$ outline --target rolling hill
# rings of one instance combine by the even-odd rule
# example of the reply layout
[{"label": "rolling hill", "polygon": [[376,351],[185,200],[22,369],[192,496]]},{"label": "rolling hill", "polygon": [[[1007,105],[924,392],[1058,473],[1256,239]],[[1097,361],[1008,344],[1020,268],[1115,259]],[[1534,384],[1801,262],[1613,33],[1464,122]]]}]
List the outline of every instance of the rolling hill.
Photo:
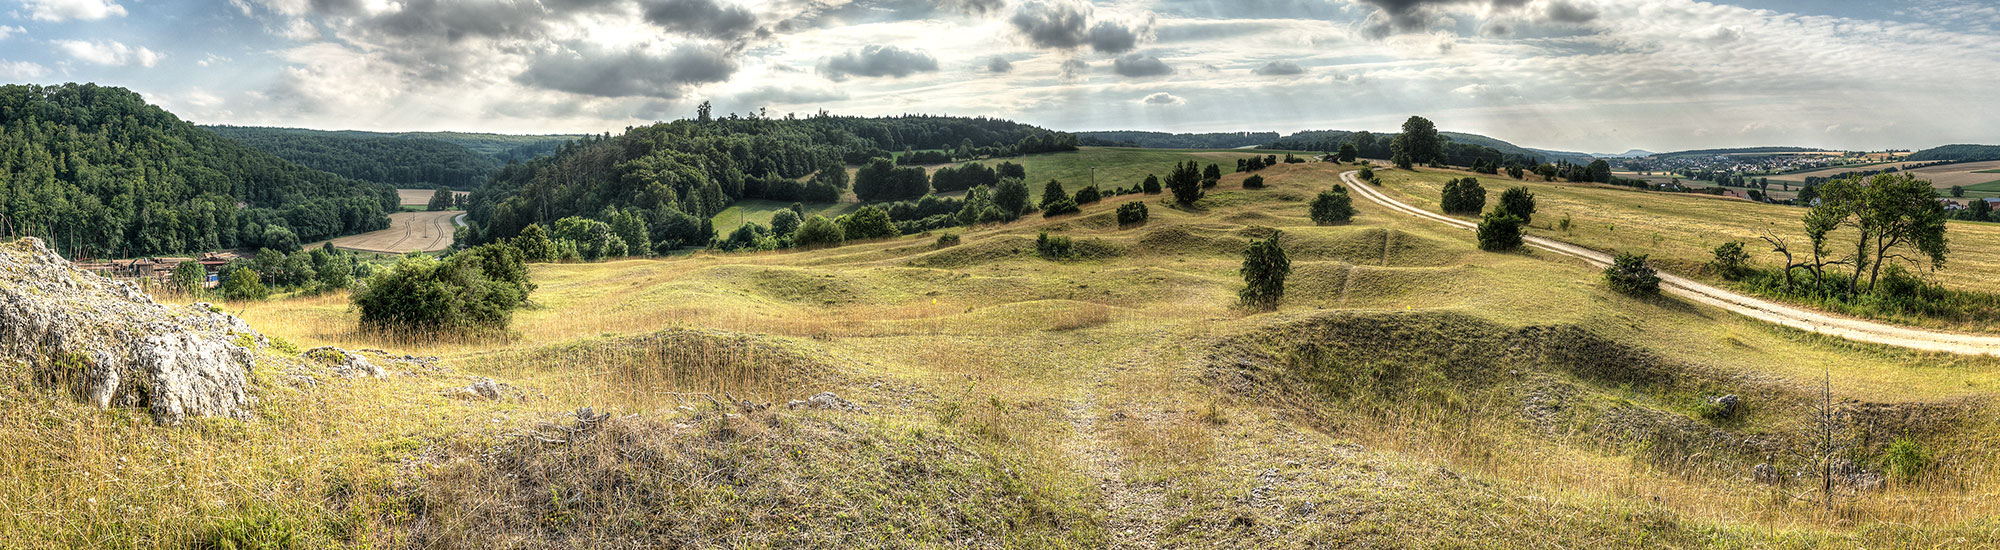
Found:
[{"label": "rolling hill", "polygon": [[1931,161],[1942,160],[1967,162],[2000,160],[2000,146],[1988,145],[1957,144],[1937,147],[1913,153],[1906,159],[1912,161]]}]

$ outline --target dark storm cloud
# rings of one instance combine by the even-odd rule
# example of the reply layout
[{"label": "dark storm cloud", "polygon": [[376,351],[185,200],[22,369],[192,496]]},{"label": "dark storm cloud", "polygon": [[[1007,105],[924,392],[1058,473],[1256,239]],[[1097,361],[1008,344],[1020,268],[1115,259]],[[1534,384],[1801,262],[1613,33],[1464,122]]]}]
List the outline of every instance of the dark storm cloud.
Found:
[{"label": "dark storm cloud", "polygon": [[1084,44],[1088,38],[1086,28],[1089,16],[1088,5],[1069,2],[1038,1],[1020,6],[1010,20],[1013,26],[1026,37],[1033,46],[1041,48],[1074,49]]},{"label": "dark storm cloud", "polygon": [[1002,57],[995,56],[987,63],[986,68],[990,73],[1008,73],[1012,71],[1014,67],[1010,61]]},{"label": "dark storm cloud", "polygon": [[1088,41],[1092,48],[1099,52],[1111,54],[1123,53],[1135,48],[1139,35],[1132,28],[1106,21],[1101,21],[1091,27],[1088,36]]},{"label": "dark storm cloud", "polygon": [[737,63],[725,53],[691,45],[684,45],[670,52],[659,54],[633,50],[621,51],[568,51],[540,56],[522,73],[514,78],[518,83],[534,87],[600,97],[648,97],[675,99],[682,97],[688,86],[725,81],[737,70]]},{"label": "dark storm cloud", "polygon": [[756,16],[740,6],[730,5],[711,0],[647,0],[643,2],[645,20],[668,31],[720,39],[739,39],[752,34],[757,28]]},{"label": "dark storm cloud", "polygon": [[1254,70],[1254,74],[1266,76],[1296,75],[1303,74],[1305,71],[1302,67],[1293,62],[1280,60],[1268,63]]},{"label": "dark storm cloud", "polygon": [[850,76],[902,78],[919,72],[930,72],[938,70],[938,64],[932,56],[920,50],[906,50],[896,46],[869,45],[862,48],[828,58],[820,66],[821,72],[830,78],[841,80]]},{"label": "dark storm cloud", "polygon": [[1113,67],[1114,72],[1124,77],[1147,77],[1167,75],[1173,73],[1173,69],[1158,58],[1151,56],[1134,53],[1122,56],[1114,60]]}]

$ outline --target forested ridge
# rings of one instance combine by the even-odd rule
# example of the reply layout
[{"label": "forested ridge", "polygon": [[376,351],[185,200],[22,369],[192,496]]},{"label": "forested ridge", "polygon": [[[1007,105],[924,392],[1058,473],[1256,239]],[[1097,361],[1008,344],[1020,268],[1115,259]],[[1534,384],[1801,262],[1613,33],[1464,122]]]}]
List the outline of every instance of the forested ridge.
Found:
[{"label": "forested ridge", "polygon": [[[1454,165],[1470,166],[1478,162],[1500,165],[1513,164],[1532,166],[1547,162],[1568,161],[1574,162],[1579,158],[1565,158],[1540,151],[1520,147],[1507,142],[1483,136],[1450,132],[1439,132],[1441,136],[1448,138],[1443,150],[1444,162]],[[1268,143],[1263,147],[1269,149],[1326,152],[1338,152],[1342,145],[1354,145],[1360,158],[1388,159],[1392,156],[1391,144],[1398,134],[1392,132],[1379,134],[1367,131],[1320,130],[1299,132]],[[1582,162],[1589,162],[1588,157],[1581,157]]]},{"label": "forested ridge", "polygon": [[405,188],[430,188],[442,186],[469,191],[482,184],[509,161],[526,160],[552,152],[563,143],[581,137],[568,135],[524,136],[446,132],[407,133],[384,133],[357,131],[332,131],[286,128],[224,126],[208,126],[212,131],[299,164],[347,177]]},{"label": "forested ridge", "polygon": [[1915,152],[1908,156],[1906,160],[1915,161],[1934,161],[1941,160],[1966,162],[2000,160],[2000,146],[1989,145],[1956,144],[1937,147]]},{"label": "forested ridge", "polygon": [[849,186],[847,165],[872,164],[883,174],[864,169],[853,186],[863,200],[915,199],[931,189],[920,167],[897,168],[888,159],[897,151],[942,150],[946,158],[969,159],[1076,149],[1075,136],[997,119],[913,115],[879,118],[840,117],[822,114],[803,118],[711,117],[705,112],[697,118],[634,128],[619,136],[593,136],[563,145],[554,154],[503,168],[489,183],[472,194],[468,208],[474,224],[464,237],[470,243],[510,239],[532,223],[547,227],[566,217],[592,218],[610,224],[622,219],[643,221],[652,247],[705,246],[712,237],[705,221],[738,200],[749,198],[807,202],[835,202]]},{"label": "forested ridge", "polygon": [[385,212],[398,207],[395,189],[300,166],[187,123],[126,89],[88,84],[67,84],[59,86],[0,85],[0,216],[7,232],[43,236],[55,249],[74,257],[122,257],[206,251],[220,248],[282,246],[388,227]]}]

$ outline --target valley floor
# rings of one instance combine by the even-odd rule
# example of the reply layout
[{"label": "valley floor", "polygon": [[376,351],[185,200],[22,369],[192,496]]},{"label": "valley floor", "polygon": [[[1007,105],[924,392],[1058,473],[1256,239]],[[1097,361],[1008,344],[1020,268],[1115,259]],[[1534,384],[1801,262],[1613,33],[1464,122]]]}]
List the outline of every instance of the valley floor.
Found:
[{"label": "valley floor", "polygon": [[[1223,548],[1979,547],[2000,544],[2000,424],[1989,401],[2000,388],[2000,360],[1859,344],[1772,325],[1673,297],[1638,300],[1605,289],[1593,265],[1549,252],[1482,253],[1466,232],[1410,217],[1357,197],[1353,223],[1319,227],[1306,218],[1306,202],[1352,167],[1316,162],[1264,169],[1267,189],[1245,189],[1233,173],[1192,209],[1161,195],[1116,196],[1077,215],[976,228],[951,247],[921,235],[819,250],[532,266],[539,289],[507,339],[410,342],[357,333],[345,295],[225,305],[263,332],[303,348],[326,345],[440,359],[393,362],[386,379],[316,375],[299,356],[274,348],[258,376],[258,418],[165,429],[127,412],[105,412],[10,381],[0,391],[0,546],[130,548],[284,539],[295,546],[465,548],[678,547]],[[1294,267],[1279,311],[1251,312],[1235,306],[1243,248],[1278,230]],[[1035,252],[1040,230],[1075,237],[1077,257],[1051,261]],[[1111,212],[1125,200],[1148,204],[1150,222],[1120,228]],[[1812,476],[1812,465],[1838,463],[1838,476]],[[497,400],[468,389],[489,378]]]}]

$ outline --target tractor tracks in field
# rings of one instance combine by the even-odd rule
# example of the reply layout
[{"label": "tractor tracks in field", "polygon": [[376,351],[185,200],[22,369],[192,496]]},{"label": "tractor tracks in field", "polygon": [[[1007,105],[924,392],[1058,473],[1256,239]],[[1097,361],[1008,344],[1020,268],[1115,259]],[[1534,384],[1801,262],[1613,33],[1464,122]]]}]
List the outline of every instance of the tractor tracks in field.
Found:
[{"label": "tractor tracks in field", "polygon": [[[1734,292],[1661,271],[1662,287],[1668,293],[1766,322],[1814,333],[1828,335],[1859,342],[1888,345],[1918,350],[1973,355],[2000,356],[2000,337],[1963,334],[1922,329],[1851,318],[1798,308]],[[1354,193],[1393,212],[1428,220],[1465,230],[1476,230],[1476,223],[1428,211],[1394,199],[1385,192],[1359,180],[1356,171],[1345,171],[1339,177]],[[1597,267],[1610,266],[1612,255],[1567,242],[1538,236],[1524,235],[1523,240],[1527,245],[1560,255],[1575,258]]]}]

